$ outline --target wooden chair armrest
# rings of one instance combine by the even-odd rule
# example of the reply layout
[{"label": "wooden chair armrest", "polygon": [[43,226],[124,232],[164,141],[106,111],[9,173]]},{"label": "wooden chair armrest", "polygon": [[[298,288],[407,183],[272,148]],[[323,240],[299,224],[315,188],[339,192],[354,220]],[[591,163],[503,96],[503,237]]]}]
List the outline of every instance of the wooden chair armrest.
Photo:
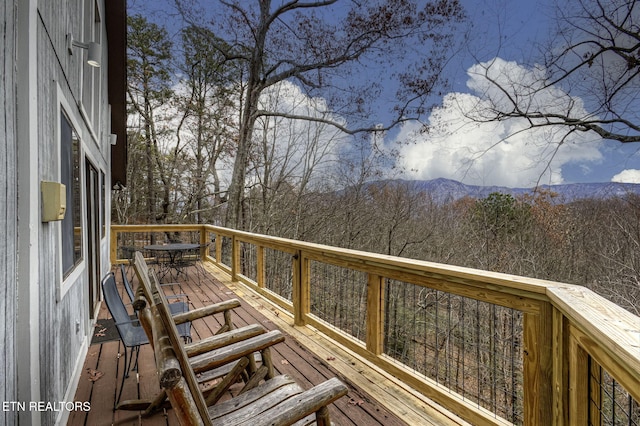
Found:
[{"label": "wooden chair armrest", "polygon": [[348,390],[347,386],[338,379],[334,377],[277,405],[271,409],[260,414],[260,418],[258,424],[262,425],[277,424],[291,424],[311,414],[315,413],[333,402],[339,398],[347,394]]},{"label": "wooden chair armrest", "polygon": [[225,301],[189,311],[185,313],[174,315],[173,319],[176,325],[215,314],[225,312],[236,308],[240,306],[240,302],[236,299],[231,299],[226,301]]},{"label": "wooden chair armrest", "polygon": [[253,324],[247,326],[232,330],[218,335],[212,336],[196,342],[190,343],[185,345],[185,351],[188,357],[192,357],[235,343],[251,338],[258,335],[266,333],[266,329],[262,326],[257,324]]},{"label": "wooden chair armrest", "polygon": [[271,346],[284,341],[286,337],[278,330],[275,330],[235,343],[208,352],[191,358],[189,361],[195,374],[209,370],[249,355],[254,352],[261,351]]}]

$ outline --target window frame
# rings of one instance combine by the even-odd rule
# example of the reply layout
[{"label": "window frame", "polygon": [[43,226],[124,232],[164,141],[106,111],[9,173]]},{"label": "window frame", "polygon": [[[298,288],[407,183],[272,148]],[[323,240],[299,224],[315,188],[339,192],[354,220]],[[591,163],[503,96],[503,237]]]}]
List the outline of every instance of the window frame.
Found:
[{"label": "window frame", "polygon": [[[68,271],[64,271],[64,264],[62,243],[63,235],[62,223],[58,227],[57,236],[59,273],[59,277],[58,281],[60,284],[57,290],[57,301],[60,301],[74,284],[80,279],[86,268],[86,244],[84,240],[85,229],[86,225],[84,219],[85,210],[84,199],[84,188],[82,184],[85,180],[83,167],[79,167],[78,174],[79,183],[78,192],[78,196],[80,200],[79,210],[80,228],[80,240],[81,244],[80,253],[80,257]],[[57,160],[59,165],[58,172],[59,179],[62,183],[62,141],[61,122],[63,115],[65,116],[78,139],[78,146],[77,157],[79,162],[84,156],[84,149],[82,137],[78,129],[81,129],[80,122],[72,113],[74,110],[64,95],[59,83],[57,85],[57,116],[55,132],[57,151]],[[65,215],[72,211],[71,201],[67,199],[67,209]]]}]

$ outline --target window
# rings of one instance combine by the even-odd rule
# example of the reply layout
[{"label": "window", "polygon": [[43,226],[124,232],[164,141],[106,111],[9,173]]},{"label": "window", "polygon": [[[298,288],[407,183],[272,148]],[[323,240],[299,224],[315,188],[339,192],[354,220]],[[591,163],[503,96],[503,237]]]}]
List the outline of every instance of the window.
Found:
[{"label": "window", "polygon": [[69,274],[82,259],[82,233],[81,210],[80,165],[80,145],[78,136],[66,115],[61,111],[60,133],[61,173],[61,181],[66,187],[67,210],[64,218],[61,222],[62,234],[62,275],[66,278]]}]

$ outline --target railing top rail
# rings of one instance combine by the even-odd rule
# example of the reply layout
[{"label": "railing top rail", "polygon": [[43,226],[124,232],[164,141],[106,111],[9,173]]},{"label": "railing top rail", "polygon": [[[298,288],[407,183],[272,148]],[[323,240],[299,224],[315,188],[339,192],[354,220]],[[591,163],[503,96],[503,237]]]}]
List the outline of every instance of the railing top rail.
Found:
[{"label": "railing top rail", "polygon": [[203,224],[143,224],[123,225],[119,225],[111,224],[111,231],[132,232],[161,232],[166,230],[193,231],[198,231],[203,229]]},{"label": "railing top rail", "polygon": [[209,225],[205,225],[206,230],[228,236],[234,236],[241,241],[250,242],[267,246],[284,246],[292,250],[301,251],[320,255],[327,258],[348,259],[365,266],[377,266],[392,269],[400,269],[447,280],[454,280],[471,285],[494,285],[498,288],[511,288],[533,294],[546,295],[546,288],[560,285],[555,282],[531,278],[438,263],[399,257],[331,246],[326,245],[240,231]]}]

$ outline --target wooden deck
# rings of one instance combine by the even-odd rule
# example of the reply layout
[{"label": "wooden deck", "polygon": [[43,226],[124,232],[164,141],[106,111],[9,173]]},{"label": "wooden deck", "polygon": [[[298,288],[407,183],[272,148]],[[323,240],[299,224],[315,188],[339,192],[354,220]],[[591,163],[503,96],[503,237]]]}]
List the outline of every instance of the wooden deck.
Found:
[{"label": "wooden deck", "polygon": [[[279,372],[294,376],[303,387],[308,388],[331,377],[339,377],[349,386],[349,394],[330,406],[332,421],[337,425],[438,425],[465,424],[456,417],[412,391],[396,384],[382,372],[372,368],[353,354],[336,346],[328,339],[310,329],[293,327],[291,318],[256,295],[241,284],[233,283],[213,266],[206,266],[207,272],[198,274],[193,267],[179,286],[173,286],[171,292],[187,294],[191,307],[195,308],[237,297],[241,298],[242,307],[234,311],[233,321],[238,326],[259,323],[270,329],[280,328],[286,336],[285,342],[275,346],[272,351],[275,366]],[[88,412],[76,411],[71,414],[67,425],[177,425],[171,409],[143,419],[138,412],[113,411],[114,401],[118,393],[124,363],[121,359],[122,348],[118,340],[89,346],[82,374],[74,400],[82,402],[89,401],[92,407]],[[159,392],[152,349],[148,345],[141,347],[138,374],[134,372],[126,379],[122,399],[148,398]],[[194,341],[211,335],[220,325],[215,317],[193,322],[192,335]],[[108,318],[109,314],[104,303],[98,318]],[[121,278],[118,270],[117,281],[121,286]]]}]

